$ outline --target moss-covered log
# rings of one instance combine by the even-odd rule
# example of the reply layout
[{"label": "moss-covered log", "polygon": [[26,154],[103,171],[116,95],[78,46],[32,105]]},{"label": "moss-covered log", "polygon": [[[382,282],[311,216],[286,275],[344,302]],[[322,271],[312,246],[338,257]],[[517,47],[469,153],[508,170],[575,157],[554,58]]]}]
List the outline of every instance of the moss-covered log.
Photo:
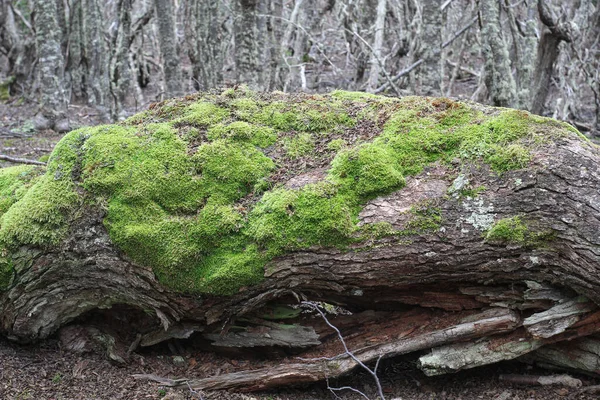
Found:
[{"label": "moss-covered log", "polygon": [[[54,149],[46,168],[31,166],[0,169],[0,332],[18,341],[42,340],[71,322],[118,321],[105,328],[124,341],[138,345],[152,345],[171,338],[193,338],[211,344],[212,349],[239,353],[243,347],[285,349],[276,351],[278,365],[290,354],[335,356],[341,349],[322,321],[296,308],[301,299],[320,301],[332,310],[344,309],[354,315],[331,314],[331,321],[349,336],[348,344],[367,360],[440,346],[422,365],[435,358],[435,374],[520,356],[543,346],[597,333],[600,328],[597,306],[600,302],[600,150],[567,124],[514,110],[493,108],[445,99],[409,97],[398,99],[338,91],[326,96],[253,93],[244,87],[162,102],[120,124],[81,129],[68,134]],[[355,365],[347,360],[334,367],[317,359],[299,367],[297,361],[278,368],[269,385],[318,379],[345,372]],[[498,355],[496,343],[510,343],[514,339],[535,345]],[[454,349],[477,351],[476,362],[454,363]],[[261,388],[243,374],[236,387]],[[455,343],[486,337],[475,346]],[[279,380],[279,373],[299,379]]]}]

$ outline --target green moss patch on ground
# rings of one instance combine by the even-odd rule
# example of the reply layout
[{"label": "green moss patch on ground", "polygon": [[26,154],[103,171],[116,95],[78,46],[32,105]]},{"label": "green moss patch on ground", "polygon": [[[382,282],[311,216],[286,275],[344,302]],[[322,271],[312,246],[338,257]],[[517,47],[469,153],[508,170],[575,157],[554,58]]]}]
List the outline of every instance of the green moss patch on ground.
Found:
[{"label": "green moss patch on ground", "polygon": [[[500,110],[494,115],[485,115],[474,107],[448,99],[409,97],[400,99],[337,91],[329,95],[298,95],[254,93],[243,87],[162,102],[120,124],[86,128],[69,133],[55,148],[44,175],[18,184],[28,169],[0,172],[0,209],[6,208],[0,227],[0,242],[5,250],[21,245],[54,246],[67,235],[69,220],[76,217],[77,207],[84,202],[107,209],[104,223],[113,242],[135,262],[151,266],[162,284],[181,292],[228,295],[261,281],[267,262],[286,252],[313,246],[344,247],[356,242],[391,234],[389,226],[358,226],[358,215],[367,200],[402,189],[408,176],[417,174],[433,162],[447,163],[457,159],[487,163],[499,174],[529,165],[532,151],[555,135],[571,134],[567,128],[521,111]],[[444,216],[435,204],[419,204],[414,206],[405,234],[418,235],[438,229]],[[293,189],[284,186],[287,178],[321,167],[326,173],[321,181]],[[491,229],[486,240],[499,239],[500,227]],[[13,273],[0,269],[0,283]]]}]

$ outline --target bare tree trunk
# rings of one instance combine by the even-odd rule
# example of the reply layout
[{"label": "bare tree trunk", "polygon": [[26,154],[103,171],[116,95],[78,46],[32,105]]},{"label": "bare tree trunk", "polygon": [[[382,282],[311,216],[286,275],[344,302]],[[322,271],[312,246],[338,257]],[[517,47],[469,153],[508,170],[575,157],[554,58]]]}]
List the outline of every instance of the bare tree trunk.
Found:
[{"label": "bare tree trunk", "polygon": [[121,0],[117,3],[118,19],[118,26],[117,31],[113,39],[110,66],[110,91],[112,99],[111,104],[111,116],[113,120],[118,120],[122,109],[122,105],[128,91],[132,78],[128,60],[128,53],[132,37],[132,33],[131,26],[132,0]]},{"label": "bare tree trunk", "polygon": [[71,5],[71,16],[69,30],[67,60],[65,68],[65,73],[71,93],[70,100],[79,101],[86,99],[88,90],[86,80],[86,72],[84,68],[84,58],[85,38],[83,30],[83,15],[82,0],[75,0]]},{"label": "bare tree trunk", "polygon": [[422,21],[420,29],[420,38],[419,47],[415,56],[415,60],[423,59],[423,62],[417,71],[416,71],[418,94],[431,96],[440,95],[440,91],[442,86],[442,59],[441,55],[442,35],[442,22],[441,1],[437,0],[423,0],[421,12]]},{"label": "bare tree trunk", "polygon": [[261,27],[258,16],[260,0],[236,0],[236,21],[234,25],[236,78],[237,82],[247,84],[251,89],[260,90],[263,88],[263,78],[262,74],[263,68],[260,63],[261,59],[261,51],[260,47],[261,39]]},{"label": "bare tree trunk", "polygon": [[498,0],[481,0],[480,7],[482,24],[483,52],[485,59],[485,79],[493,105],[507,107],[512,107],[516,106],[517,95],[516,94],[516,86],[511,69],[511,64],[508,49],[502,33],[502,28],[500,22],[500,14],[499,10],[500,4]]},{"label": "bare tree trunk", "polygon": [[381,70],[380,64],[385,30],[385,23],[387,0],[378,0],[377,11],[377,15],[375,25],[375,38],[372,47],[373,51],[371,59],[371,68],[367,84],[367,92],[373,93],[378,86],[378,80]]},{"label": "bare tree trunk", "polygon": [[177,48],[177,40],[175,30],[174,12],[173,7],[172,0],[154,0],[157,16],[159,32],[160,45],[164,68],[164,77],[166,93],[168,97],[175,97],[182,94],[182,77],[179,58]]},{"label": "bare tree trunk", "polygon": [[41,93],[40,100],[41,112],[37,119],[37,126],[41,129],[55,127],[56,123],[64,119],[68,103],[63,89],[64,81],[64,60],[61,50],[62,31],[58,23],[58,9],[55,1],[35,0],[35,18],[36,40],[38,60],[38,78]]},{"label": "bare tree trunk", "polygon": [[102,15],[98,0],[83,0],[83,32],[85,45],[83,49],[84,57],[83,61],[86,68],[87,98],[89,103],[100,106],[105,106],[109,94],[109,81],[108,76],[109,62],[106,56],[107,52],[107,46],[105,46],[103,37],[104,33],[101,22],[102,20]]},{"label": "bare tree trunk", "polygon": [[218,2],[194,0],[186,3],[186,30],[188,54],[192,63],[192,71],[195,87],[202,90],[206,90],[217,87],[223,80],[224,59],[227,51],[226,42],[226,35],[222,27],[224,19],[221,14]]},{"label": "bare tree trunk", "polygon": [[26,29],[26,33],[20,30],[16,21],[13,6],[10,0],[0,0],[0,47],[7,56],[8,64],[7,74],[9,78],[9,91],[14,93],[21,92],[29,82],[35,65],[35,41],[34,32],[29,22],[20,24]]},{"label": "bare tree trunk", "polygon": [[555,64],[559,54],[559,45],[561,41],[571,42],[571,36],[568,23],[560,23],[550,7],[545,0],[538,0],[538,10],[541,20],[545,26],[542,35],[538,48],[535,72],[531,90],[532,94],[532,99],[530,111],[536,114],[542,114],[550,86]]}]

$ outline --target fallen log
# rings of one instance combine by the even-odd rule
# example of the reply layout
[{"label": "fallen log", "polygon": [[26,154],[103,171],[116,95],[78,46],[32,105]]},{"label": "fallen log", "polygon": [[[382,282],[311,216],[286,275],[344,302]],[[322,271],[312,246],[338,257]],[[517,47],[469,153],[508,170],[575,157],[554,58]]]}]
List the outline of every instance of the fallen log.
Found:
[{"label": "fallen log", "polygon": [[[219,377],[191,377],[184,381],[196,388],[229,388],[252,390],[337,376],[352,370],[357,361],[344,357],[336,336],[318,315],[300,310],[302,300],[320,302],[361,363],[432,348],[440,361],[430,371],[448,372],[514,357],[599,333],[600,289],[600,150],[567,124],[521,112],[441,99],[412,97],[397,99],[337,91],[327,96],[252,93],[243,87],[162,102],[118,125],[85,128],[69,133],[55,148],[45,169],[23,166],[0,169],[0,334],[21,342],[43,340],[69,324],[92,326],[113,338],[123,361],[137,346],[150,346],[174,339],[197,341],[213,351],[249,352],[271,348],[269,368]],[[449,362],[468,348],[473,361]]]}]

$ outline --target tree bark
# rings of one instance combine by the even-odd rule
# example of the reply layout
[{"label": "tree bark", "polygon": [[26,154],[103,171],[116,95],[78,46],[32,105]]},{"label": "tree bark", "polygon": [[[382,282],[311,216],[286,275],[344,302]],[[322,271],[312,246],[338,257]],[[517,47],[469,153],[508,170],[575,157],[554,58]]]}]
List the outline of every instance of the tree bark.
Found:
[{"label": "tree bark", "polygon": [[367,92],[373,93],[378,86],[378,81],[381,70],[380,64],[385,28],[385,23],[387,0],[379,0],[377,7],[377,15],[375,25],[375,37],[373,45],[373,53],[371,59],[371,68],[367,85]]},{"label": "tree bark", "polygon": [[418,84],[417,93],[421,95],[438,96],[441,94],[442,81],[442,57],[441,53],[442,37],[442,22],[441,1],[437,0],[426,0],[422,2],[422,21],[420,29],[419,46],[418,50],[415,56],[415,60],[424,60],[416,73]]},{"label": "tree bark", "polygon": [[62,32],[58,22],[58,9],[55,1],[35,0],[35,22],[38,63],[38,78],[40,85],[40,95],[41,114],[48,122],[48,127],[52,128],[57,121],[65,117],[67,105],[67,99],[63,89],[64,85],[64,60],[61,48]]},{"label": "tree bark", "polygon": [[118,20],[118,26],[116,34],[113,38],[110,65],[110,93],[112,98],[110,110],[111,110],[111,116],[113,120],[118,120],[123,107],[123,103],[131,82],[132,78],[127,55],[132,39],[132,23],[131,19],[132,7],[132,0],[120,0],[117,4]]},{"label": "tree bark", "polygon": [[102,19],[101,9],[98,0],[82,0],[82,21],[84,41],[83,54],[83,62],[85,66],[86,74],[86,79],[87,99],[90,104],[98,106],[105,106],[109,100],[109,81],[108,77],[109,61],[106,55],[108,51],[107,46],[105,46],[103,37],[104,33],[101,23]]},{"label": "tree bark", "polygon": [[178,45],[176,36],[174,19],[175,17],[173,7],[171,0],[154,0],[157,15],[160,44],[160,48],[164,65],[164,70],[165,92],[168,97],[175,97],[182,94],[182,77],[179,58],[177,49]]},{"label": "tree bark", "polygon": [[499,0],[482,0],[480,8],[482,24],[483,51],[485,59],[485,79],[493,105],[504,107],[515,107],[517,98],[515,82],[511,70],[511,64],[508,49],[502,33],[502,28],[500,23]]},{"label": "tree bark", "polygon": [[[150,346],[172,338],[189,338],[193,333],[215,351],[225,352],[276,349],[268,368],[188,382],[193,388],[256,390],[338,376],[355,368],[358,362],[344,353],[336,335],[320,317],[300,311],[299,299],[328,303],[347,312],[329,315],[329,321],[339,329],[359,361],[367,362],[421,350],[433,350],[421,358],[421,367],[430,374],[449,372],[528,355],[545,347],[598,334],[600,330],[600,211],[600,150],[557,121],[546,120],[535,126],[542,131],[561,130],[558,136],[536,144],[527,167],[498,174],[478,160],[432,164],[408,180],[402,189],[366,201],[358,217],[359,225],[384,223],[399,232],[410,226],[407,211],[421,204],[434,204],[443,217],[437,228],[400,235],[374,236],[343,248],[311,247],[281,255],[265,265],[263,282],[241,289],[232,296],[188,295],[172,291],[160,284],[152,269],[135,263],[112,242],[105,225],[105,204],[86,203],[74,214],[66,239],[54,247],[23,245],[7,254],[16,267],[5,291],[0,291],[0,331],[11,339],[27,342],[44,339],[72,321],[82,323],[103,312],[103,321],[113,321],[109,327],[139,346]],[[517,216],[528,221],[544,242],[528,242],[489,238],[485,233],[496,221]],[[82,133],[80,144],[70,143],[77,164],[87,156],[86,136]],[[151,120],[159,120],[175,108],[168,102],[149,111]],[[481,119],[501,111],[478,105]],[[288,184],[307,180],[305,169],[291,177]],[[486,188],[478,194],[464,191],[466,182],[474,188]],[[113,359],[127,360],[127,356],[112,348]],[[86,173],[74,168],[74,179],[79,180]],[[441,103],[432,99],[431,107]],[[188,383],[173,381],[174,386]],[[114,166],[92,166],[109,169]]]},{"label": "tree bark", "polygon": [[236,0],[237,12],[236,21],[234,29],[236,78],[237,82],[242,84],[246,84],[251,88],[255,90],[262,90],[264,82],[262,73],[263,69],[261,65],[261,52],[260,43],[266,39],[263,31],[264,25],[259,23],[259,10],[260,0]]},{"label": "tree bark", "polygon": [[538,0],[538,10],[541,22],[545,25],[538,48],[535,72],[531,90],[532,94],[532,99],[530,111],[536,114],[542,114],[550,87],[556,61],[559,54],[559,45],[561,41],[571,42],[571,36],[568,23],[563,22],[559,23],[546,1],[542,0]]}]

